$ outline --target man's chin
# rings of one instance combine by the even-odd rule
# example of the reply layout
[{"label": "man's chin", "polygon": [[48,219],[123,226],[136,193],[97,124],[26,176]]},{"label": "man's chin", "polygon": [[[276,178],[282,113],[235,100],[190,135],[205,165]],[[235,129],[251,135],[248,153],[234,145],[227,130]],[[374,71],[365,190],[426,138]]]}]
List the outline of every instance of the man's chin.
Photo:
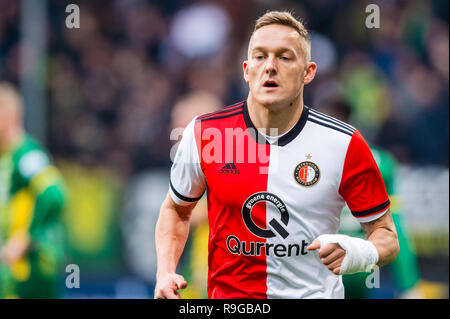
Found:
[{"label": "man's chin", "polygon": [[266,107],[271,108],[278,106],[283,104],[283,99],[275,97],[263,97],[259,99],[258,99],[260,104]]}]

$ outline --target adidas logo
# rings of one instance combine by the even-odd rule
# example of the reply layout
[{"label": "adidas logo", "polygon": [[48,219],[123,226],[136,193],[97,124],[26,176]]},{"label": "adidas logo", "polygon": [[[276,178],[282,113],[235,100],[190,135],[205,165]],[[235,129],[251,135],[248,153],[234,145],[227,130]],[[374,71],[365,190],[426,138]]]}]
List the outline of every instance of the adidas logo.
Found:
[{"label": "adidas logo", "polygon": [[240,173],[236,166],[233,162],[230,162],[222,167],[219,171],[219,173],[225,173],[240,174]]}]

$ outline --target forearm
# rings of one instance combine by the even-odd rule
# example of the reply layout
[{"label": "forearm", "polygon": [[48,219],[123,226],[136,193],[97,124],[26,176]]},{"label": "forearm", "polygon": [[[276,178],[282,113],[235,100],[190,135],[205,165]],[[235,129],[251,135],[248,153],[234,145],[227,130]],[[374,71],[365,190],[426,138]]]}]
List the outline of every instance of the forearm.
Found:
[{"label": "forearm", "polygon": [[381,267],[391,262],[396,258],[399,251],[399,247],[397,235],[393,232],[389,230],[385,229],[376,229],[371,235],[368,240],[373,243],[377,250],[379,257],[377,265]]},{"label": "forearm", "polygon": [[399,247],[396,229],[389,211],[379,218],[371,222],[361,223],[363,229],[367,240],[340,234],[323,234],[317,237],[307,249],[312,250],[320,249],[318,255],[324,265],[335,274],[350,274],[358,272],[368,272],[375,264],[381,267],[394,260],[399,252]]},{"label": "forearm", "polygon": [[182,253],[188,237],[189,233],[190,214],[182,214],[168,204],[166,199],[161,208],[159,218],[156,227],[155,236],[158,272],[157,275],[169,273],[175,273],[177,265]]},{"label": "forearm", "polygon": [[377,265],[381,267],[393,261],[397,257],[399,250],[399,244],[396,230],[392,220],[391,212],[387,212],[382,218],[370,223],[364,224],[363,228],[366,234],[366,238],[374,245],[377,250],[378,254],[378,260]]},{"label": "forearm", "polygon": [[401,248],[397,257],[390,265],[390,269],[393,275],[394,280],[400,292],[407,291],[416,285],[420,279],[420,275],[417,258],[414,251],[412,239],[405,224],[403,222],[401,213],[393,213],[392,215],[395,226],[396,226],[399,244]]}]

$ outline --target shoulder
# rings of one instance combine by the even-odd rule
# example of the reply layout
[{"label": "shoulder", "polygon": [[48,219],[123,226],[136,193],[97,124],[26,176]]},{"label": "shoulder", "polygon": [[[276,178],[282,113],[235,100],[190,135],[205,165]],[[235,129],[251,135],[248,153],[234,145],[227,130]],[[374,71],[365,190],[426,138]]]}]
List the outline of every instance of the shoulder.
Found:
[{"label": "shoulder", "polygon": [[351,138],[355,132],[356,128],[347,123],[344,122],[324,113],[318,111],[308,106],[308,122],[321,128],[323,132],[327,133],[327,135],[333,135],[338,136],[345,135]]},{"label": "shoulder", "polygon": [[350,146],[355,144],[355,140],[359,140],[359,133],[357,129],[349,124],[324,113],[318,111],[308,107],[308,115],[305,127],[307,139],[308,138],[312,140],[329,154],[333,154],[336,156],[341,156],[345,157],[348,152]]},{"label": "shoulder", "polygon": [[30,136],[26,135],[23,140],[21,144],[14,153],[13,157],[20,175],[28,179],[32,178],[34,176],[50,165],[51,165],[51,161],[49,156],[41,144]]},{"label": "shoulder", "polygon": [[27,153],[31,151],[40,151],[46,153],[45,149],[44,148],[41,143],[31,136],[27,134],[25,134],[22,138],[22,139],[15,152],[15,156],[22,156]]},{"label": "shoulder", "polygon": [[201,122],[202,124],[211,121],[216,122],[219,120],[222,122],[229,118],[242,114],[243,114],[244,108],[244,101],[243,101],[223,107],[219,110],[211,113],[204,114],[199,116],[195,119],[196,123],[200,123]]}]

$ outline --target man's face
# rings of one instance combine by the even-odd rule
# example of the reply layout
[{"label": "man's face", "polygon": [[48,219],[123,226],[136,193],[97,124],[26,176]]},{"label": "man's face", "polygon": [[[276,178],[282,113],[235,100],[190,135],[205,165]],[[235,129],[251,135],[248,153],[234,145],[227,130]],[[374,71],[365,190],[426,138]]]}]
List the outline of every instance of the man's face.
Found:
[{"label": "man's face", "polygon": [[305,80],[308,70],[309,63],[307,64],[305,60],[301,44],[301,36],[292,28],[287,26],[274,24],[262,27],[255,32],[250,40],[248,61],[244,61],[243,65],[244,73],[244,77],[249,86],[251,95],[257,102],[267,106],[274,106],[290,104],[298,97],[305,83],[309,83],[312,78],[308,81]]}]

